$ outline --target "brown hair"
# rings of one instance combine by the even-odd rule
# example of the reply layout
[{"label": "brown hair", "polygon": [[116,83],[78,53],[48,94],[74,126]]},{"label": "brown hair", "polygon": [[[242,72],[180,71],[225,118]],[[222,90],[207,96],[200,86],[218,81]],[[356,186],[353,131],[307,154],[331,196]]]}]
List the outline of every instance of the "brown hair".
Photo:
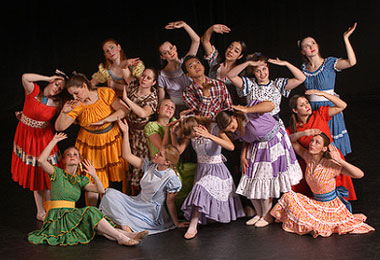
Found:
[{"label": "brown hair", "polygon": [[165,146],[164,147],[164,155],[166,160],[170,162],[171,166],[175,168],[175,164],[176,166],[180,158],[180,153],[178,149],[174,146],[170,144],[169,144]]},{"label": "brown hair", "polygon": [[[266,63],[267,65],[268,61],[268,57],[259,52],[254,52],[254,53],[247,55],[247,60],[256,61],[262,61]],[[253,72],[256,66],[249,66],[247,69],[247,74],[250,75],[254,75],[254,73]]]},{"label": "brown hair", "polygon": [[293,133],[297,132],[297,117],[296,113],[294,113],[293,109],[297,109],[297,103],[299,98],[301,97],[305,97],[305,96],[295,94],[297,95],[293,95],[289,100],[289,108],[291,112],[291,115],[289,121],[289,125]]},{"label": "brown hair", "polygon": [[[114,44],[117,45],[121,45],[117,42],[118,41],[112,38],[109,38],[105,40],[102,43],[101,48],[103,49],[105,44],[109,42]],[[127,58],[122,48],[121,47],[120,54],[120,62],[127,59]],[[106,68],[109,68],[112,64],[110,60],[106,59]]]},{"label": "brown hair", "polygon": [[323,140],[324,147],[327,147],[327,151],[323,153],[323,157],[327,159],[332,159],[331,155],[330,154],[330,150],[328,146],[329,146],[331,142],[329,137],[323,132],[322,132],[319,134],[315,136],[321,136]]},{"label": "brown hair", "polygon": [[97,88],[95,87],[94,87],[84,74],[73,72],[73,74],[67,81],[65,86],[67,90],[68,89],[72,87],[78,87],[82,88],[84,83],[86,84],[89,90],[94,90]]},{"label": "brown hair", "polygon": [[200,116],[191,116],[182,120],[181,125],[181,134],[180,134],[182,138],[190,136],[193,130],[193,127],[198,126],[199,124],[203,125],[207,127],[211,122],[214,122],[212,120],[206,117]]},{"label": "brown hair", "polygon": [[245,130],[244,125],[243,123],[245,119],[245,117],[243,113],[239,111],[234,111],[227,110],[219,112],[216,116],[216,121],[218,126],[221,131],[223,131],[229,126],[232,121],[232,120],[233,115],[236,119],[238,124],[238,131],[241,137],[242,135],[243,137]]}]

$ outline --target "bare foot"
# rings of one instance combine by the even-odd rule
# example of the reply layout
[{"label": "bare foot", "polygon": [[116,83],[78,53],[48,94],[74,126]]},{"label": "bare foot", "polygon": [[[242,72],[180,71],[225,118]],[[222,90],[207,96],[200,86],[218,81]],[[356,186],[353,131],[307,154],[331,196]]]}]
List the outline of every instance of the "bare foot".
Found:
[{"label": "bare foot", "polygon": [[139,244],[139,242],[133,239],[131,239],[123,235],[121,239],[118,240],[118,244],[120,245],[131,246],[135,246]]},{"label": "bare foot", "polygon": [[44,221],[44,220],[46,216],[46,212],[42,213],[43,214],[39,213],[36,215],[36,219],[40,221]]},{"label": "bare foot", "polygon": [[129,238],[137,241],[141,241],[144,238],[150,233],[146,230],[139,232],[129,232],[122,229],[116,229],[120,232]]},{"label": "bare foot", "polygon": [[189,228],[186,233],[185,232],[184,238],[188,240],[195,238],[197,234],[197,230],[195,229]]}]

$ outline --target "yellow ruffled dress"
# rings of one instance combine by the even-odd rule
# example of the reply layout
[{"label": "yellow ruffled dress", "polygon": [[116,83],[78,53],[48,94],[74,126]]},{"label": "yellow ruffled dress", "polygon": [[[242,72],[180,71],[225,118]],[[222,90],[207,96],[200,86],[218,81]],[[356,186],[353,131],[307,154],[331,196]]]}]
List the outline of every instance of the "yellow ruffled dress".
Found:
[{"label": "yellow ruffled dress", "polygon": [[[109,116],[115,112],[111,105],[117,97],[115,91],[110,88],[104,87],[97,88],[98,95],[98,99],[95,103],[87,105],[80,104],[71,111],[67,115],[77,120],[81,127],[78,134],[75,145],[78,149],[83,158],[93,162],[99,177],[105,188],[109,187],[109,182],[119,182],[124,181],[128,167],[127,163],[122,157],[122,134],[117,123],[118,122],[108,123],[101,126],[88,126],[91,124],[99,121]],[[90,180],[92,178],[88,176]]]}]

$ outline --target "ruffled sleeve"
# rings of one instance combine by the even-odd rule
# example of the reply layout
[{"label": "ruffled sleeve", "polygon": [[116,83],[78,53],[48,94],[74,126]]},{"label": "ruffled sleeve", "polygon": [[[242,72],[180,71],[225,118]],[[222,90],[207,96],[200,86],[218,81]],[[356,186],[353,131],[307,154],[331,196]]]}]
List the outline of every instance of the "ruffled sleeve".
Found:
[{"label": "ruffled sleeve", "polygon": [[287,84],[288,82],[288,78],[276,78],[274,82],[277,89],[278,89],[282,96],[287,97],[289,97],[289,95],[291,91],[286,89]]},{"label": "ruffled sleeve", "polygon": [[182,186],[182,184],[178,176],[174,175],[175,176],[170,177],[165,187],[166,192],[173,193],[179,192],[181,190]]},{"label": "ruffled sleeve", "polygon": [[68,113],[65,113],[69,116],[74,119],[76,119],[84,110],[85,109],[83,104],[81,104],[75,107],[74,108],[73,110]]},{"label": "ruffled sleeve", "polygon": [[145,70],[145,66],[143,62],[140,60],[136,66],[131,66],[132,76],[139,79],[144,71]]}]

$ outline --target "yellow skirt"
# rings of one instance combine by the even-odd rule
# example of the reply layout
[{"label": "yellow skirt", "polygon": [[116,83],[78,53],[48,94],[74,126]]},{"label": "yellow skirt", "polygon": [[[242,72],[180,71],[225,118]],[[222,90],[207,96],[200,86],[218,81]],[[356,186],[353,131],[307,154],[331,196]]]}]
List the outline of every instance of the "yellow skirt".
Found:
[{"label": "yellow skirt", "polygon": [[[126,172],[128,168],[128,164],[122,157],[122,135],[117,124],[113,124],[108,131],[97,132],[91,131],[81,128],[76,139],[76,146],[83,158],[88,160],[94,164],[97,174],[105,188],[109,187],[109,182],[122,182],[126,177]],[[87,175],[91,181],[93,179],[88,175]]]}]

